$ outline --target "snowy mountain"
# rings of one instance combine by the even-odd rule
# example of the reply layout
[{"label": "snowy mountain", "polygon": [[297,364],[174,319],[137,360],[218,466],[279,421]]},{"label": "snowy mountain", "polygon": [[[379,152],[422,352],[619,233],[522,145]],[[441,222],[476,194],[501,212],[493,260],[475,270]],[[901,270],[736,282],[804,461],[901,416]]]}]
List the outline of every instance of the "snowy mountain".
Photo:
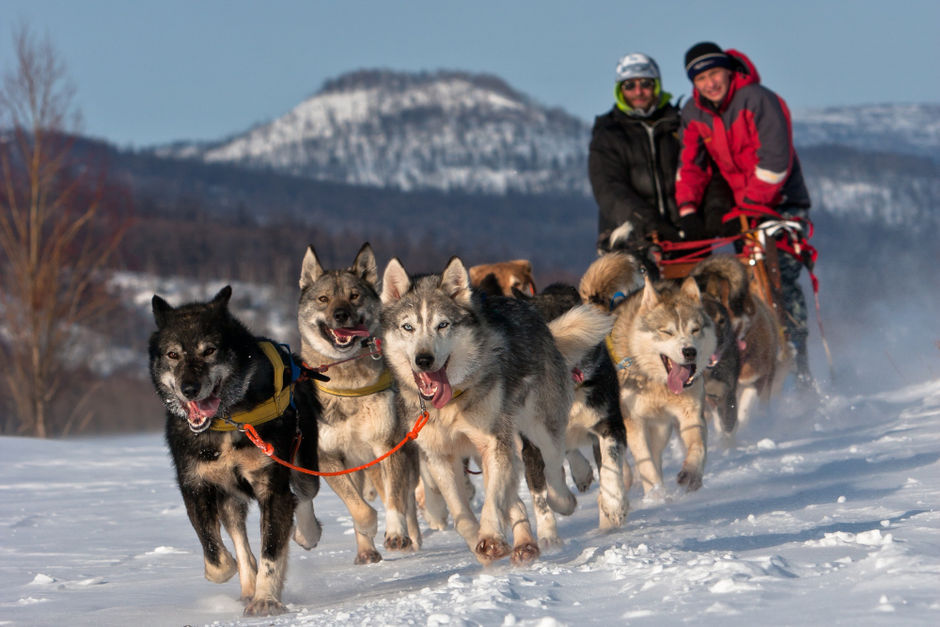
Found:
[{"label": "snowy mountain", "polygon": [[[408,191],[427,190],[505,195],[559,193],[591,197],[586,174],[590,124],[560,110],[545,108],[496,77],[462,72],[407,73],[382,70],[364,70],[337,77],[282,117],[211,144],[179,143],[154,150],[158,156],[201,160],[205,164],[227,164],[328,182]],[[886,104],[794,111],[794,131],[815,206],[841,214],[849,213],[899,224],[937,215],[933,199],[940,196],[940,104]],[[919,157],[921,161],[884,158],[884,154]],[[879,160],[879,168],[870,167],[873,160]]]},{"label": "snowy mountain", "polygon": [[178,144],[158,150],[159,155],[201,159],[209,163],[229,163],[273,170],[319,180],[406,190],[429,189],[497,193],[515,192],[536,193],[577,190],[587,192],[583,166],[589,130],[583,122],[559,110],[544,108],[493,76],[447,71],[415,74],[375,70],[347,74],[326,83],[321,90],[282,117],[225,140],[210,145]]},{"label": "snowy mountain", "polygon": [[831,145],[842,145],[865,150],[925,156],[940,162],[940,104],[882,104],[875,105],[810,109],[793,112],[794,140],[798,146]]}]

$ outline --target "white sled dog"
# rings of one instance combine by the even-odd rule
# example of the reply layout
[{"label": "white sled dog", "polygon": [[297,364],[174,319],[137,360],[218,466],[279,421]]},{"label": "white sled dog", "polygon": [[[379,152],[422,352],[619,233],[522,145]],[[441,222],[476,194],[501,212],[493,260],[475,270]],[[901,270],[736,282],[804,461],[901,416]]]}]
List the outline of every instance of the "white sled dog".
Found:
[{"label": "white sled dog", "polygon": [[706,459],[706,426],[704,416],[704,388],[703,375],[710,358],[718,347],[714,324],[704,309],[698,286],[693,278],[688,278],[680,285],[664,281],[653,284],[647,277],[643,290],[633,294],[618,308],[609,346],[613,360],[618,369],[622,413],[625,421],[628,444],[646,495],[663,490],[662,453],[676,425],[687,454],[677,480],[690,491],[701,487]]},{"label": "white sled dog", "polygon": [[[390,450],[405,438],[407,427],[397,411],[391,374],[382,358],[373,354],[373,338],[379,330],[381,304],[376,289],[378,278],[374,255],[370,244],[364,243],[349,269],[324,270],[312,245],[308,247],[302,264],[298,318],[303,360],[310,365],[328,365],[329,383],[315,382],[323,411],[319,419],[319,466],[322,471],[335,472],[367,463]],[[363,496],[363,472],[367,472],[386,508],[385,549],[414,552],[421,545],[414,491],[418,477],[418,449],[410,440],[399,451],[365,471],[325,477],[327,482],[345,504],[353,519],[357,548],[355,564],[365,564],[381,561],[373,540],[377,532],[377,513]]]},{"label": "white sled dog", "polygon": [[[529,524],[528,515],[518,493],[520,435],[528,469],[539,484],[529,486],[534,502],[542,502],[563,515],[572,514],[577,502],[566,484],[563,465],[568,414],[574,396],[570,367],[605,336],[611,326],[610,318],[589,307],[579,307],[547,326],[536,311],[526,302],[500,296],[484,296],[471,290],[468,272],[459,258],[452,258],[442,273],[411,277],[397,259],[390,260],[383,277],[382,323],[385,354],[399,384],[405,415],[418,415],[428,405],[429,420],[417,440],[427,466],[454,519],[454,525],[481,563],[487,564],[511,554],[512,563],[524,564],[535,560],[541,552]],[[486,493],[479,523],[471,510],[463,480],[457,479],[466,456],[480,459]],[[506,541],[506,530],[512,530],[513,546]]]}]

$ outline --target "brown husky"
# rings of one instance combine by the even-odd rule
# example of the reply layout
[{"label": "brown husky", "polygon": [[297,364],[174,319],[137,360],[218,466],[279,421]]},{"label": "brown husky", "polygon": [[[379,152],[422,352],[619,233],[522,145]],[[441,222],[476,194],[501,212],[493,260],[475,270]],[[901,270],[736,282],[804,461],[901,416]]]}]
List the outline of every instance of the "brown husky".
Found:
[{"label": "brown husky", "polygon": [[[310,366],[328,364],[329,383],[317,383],[318,395],[324,409],[319,424],[319,465],[321,471],[337,471],[369,462],[390,450],[406,436],[407,426],[398,412],[391,374],[381,356],[369,354],[374,344],[369,341],[379,330],[381,305],[376,288],[378,278],[374,254],[367,242],[362,246],[351,267],[341,270],[324,270],[312,246],[305,252],[300,279],[301,293],[298,314],[303,359]],[[418,473],[417,448],[411,441],[400,450],[369,470],[369,478],[386,507],[385,548],[412,552],[421,545],[414,494]],[[354,521],[357,549],[355,563],[362,564],[382,560],[372,541],[377,532],[377,513],[363,496],[361,473],[325,477],[327,482],[346,505]]]},{"label": "brown husky", "polygon": [[692,271],[702,290],[721,301],[729,313],[740,353],[740,372],[737,385],[737,404],[738,424],[746,424],[753,413],[757,402],[765,404],[779,392],[792,363],[793,353],[791,346],[783,340],[782,330],[771,308],[753,293],[745,266],[734,255],[716,255],[698,264]]}]

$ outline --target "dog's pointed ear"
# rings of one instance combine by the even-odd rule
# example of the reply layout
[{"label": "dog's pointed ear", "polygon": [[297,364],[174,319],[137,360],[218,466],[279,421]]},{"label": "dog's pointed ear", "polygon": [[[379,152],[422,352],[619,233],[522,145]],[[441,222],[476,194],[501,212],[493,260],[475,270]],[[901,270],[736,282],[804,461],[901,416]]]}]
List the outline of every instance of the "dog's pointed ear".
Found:
[{"label": "dog's pointed ear", "polygon": [[442,273],[440,287],[447,294],[458,303],[469,304],[471,297],[471,287],[468,272],[459,257],[454,256],[450,260]]},{"label": "dog's pointed ear", "polygon": [[660,298],[648,274],[644,274],[644,285],[640,308],[643,309],[648,310],[652,309],[660,303]]},{"label": "dog's pointed ear", "polygon": [[232,289],[230,285],[227,285],[221,289],[210,302],[210,305],[219,309],[227,309],[232,293]]},{"label": "dog's pointed ear", "polygon": [[400,299],[411,287],[411,280],[402,264],[396,257],[391,259],[388,264],[383,275],[382,285],[381,300],[382,304],[389,304]]},{"label": "dog's pointed ear", "polygon": [[175,310],[166,300],[155,294],[152,298],[152,310],[155,322],[158,328],[161,329],[165,327],[168,322],[169,315]]},{"label": "dog's pointed ear", "polygon": [[378,282],[378,276],[376,263],[374,253],[369,243],[365,242],[357,254],[357,255],[350,270],[374,287]]},{"label": "dog's pointed ear", "polygon": [[688,276],[683,282],[681,286],[681,293],[687,297],[701,302],[701,292],[697,283],[694,277]]},{"label": "dog's pointed ear", "polygon": [[313,284],[325,271],[319,261],[312,243],[307,249],[303,260],[299,284],[301,290],[305,289]]}]

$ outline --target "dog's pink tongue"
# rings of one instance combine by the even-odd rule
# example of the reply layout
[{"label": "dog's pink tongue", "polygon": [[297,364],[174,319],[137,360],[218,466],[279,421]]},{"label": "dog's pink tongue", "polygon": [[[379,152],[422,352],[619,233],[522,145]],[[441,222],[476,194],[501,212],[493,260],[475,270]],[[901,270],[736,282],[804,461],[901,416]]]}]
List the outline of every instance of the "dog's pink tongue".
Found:
[{"label": "dog's pink tongue", "polygon": [[358,326],[349,328],[337,328],[331,329],[332,333],[337,337],[343,339],[350,337],[368,337],[370,334],[363,324]]},{"label": "dog's pink tongue", "polygon": [[444,407],[453,397],[453,393],[446,374],[445,368],[442,368],[435,372],[422,372],[414,374],[421,392],[427,396],[433,394],[430,399],[435,408],[440,409]]},{"label": "dog's pink tongue", "polygon": [[669,370],[667,380],[667,385],[670,391],[675,394],[680,394],[683,390],[686,382],[691,375],[691,368],[688,366],[677,364],[673,362],[672,368]]},{"label": "dog's pink tongue", "polygon": [[220,405],[221,399],[215,396],[211,396],[207,398],[199,401],[191,401],[187,403],[187,408],[190,418],[201,418],[213,417],[216,413]]}]

